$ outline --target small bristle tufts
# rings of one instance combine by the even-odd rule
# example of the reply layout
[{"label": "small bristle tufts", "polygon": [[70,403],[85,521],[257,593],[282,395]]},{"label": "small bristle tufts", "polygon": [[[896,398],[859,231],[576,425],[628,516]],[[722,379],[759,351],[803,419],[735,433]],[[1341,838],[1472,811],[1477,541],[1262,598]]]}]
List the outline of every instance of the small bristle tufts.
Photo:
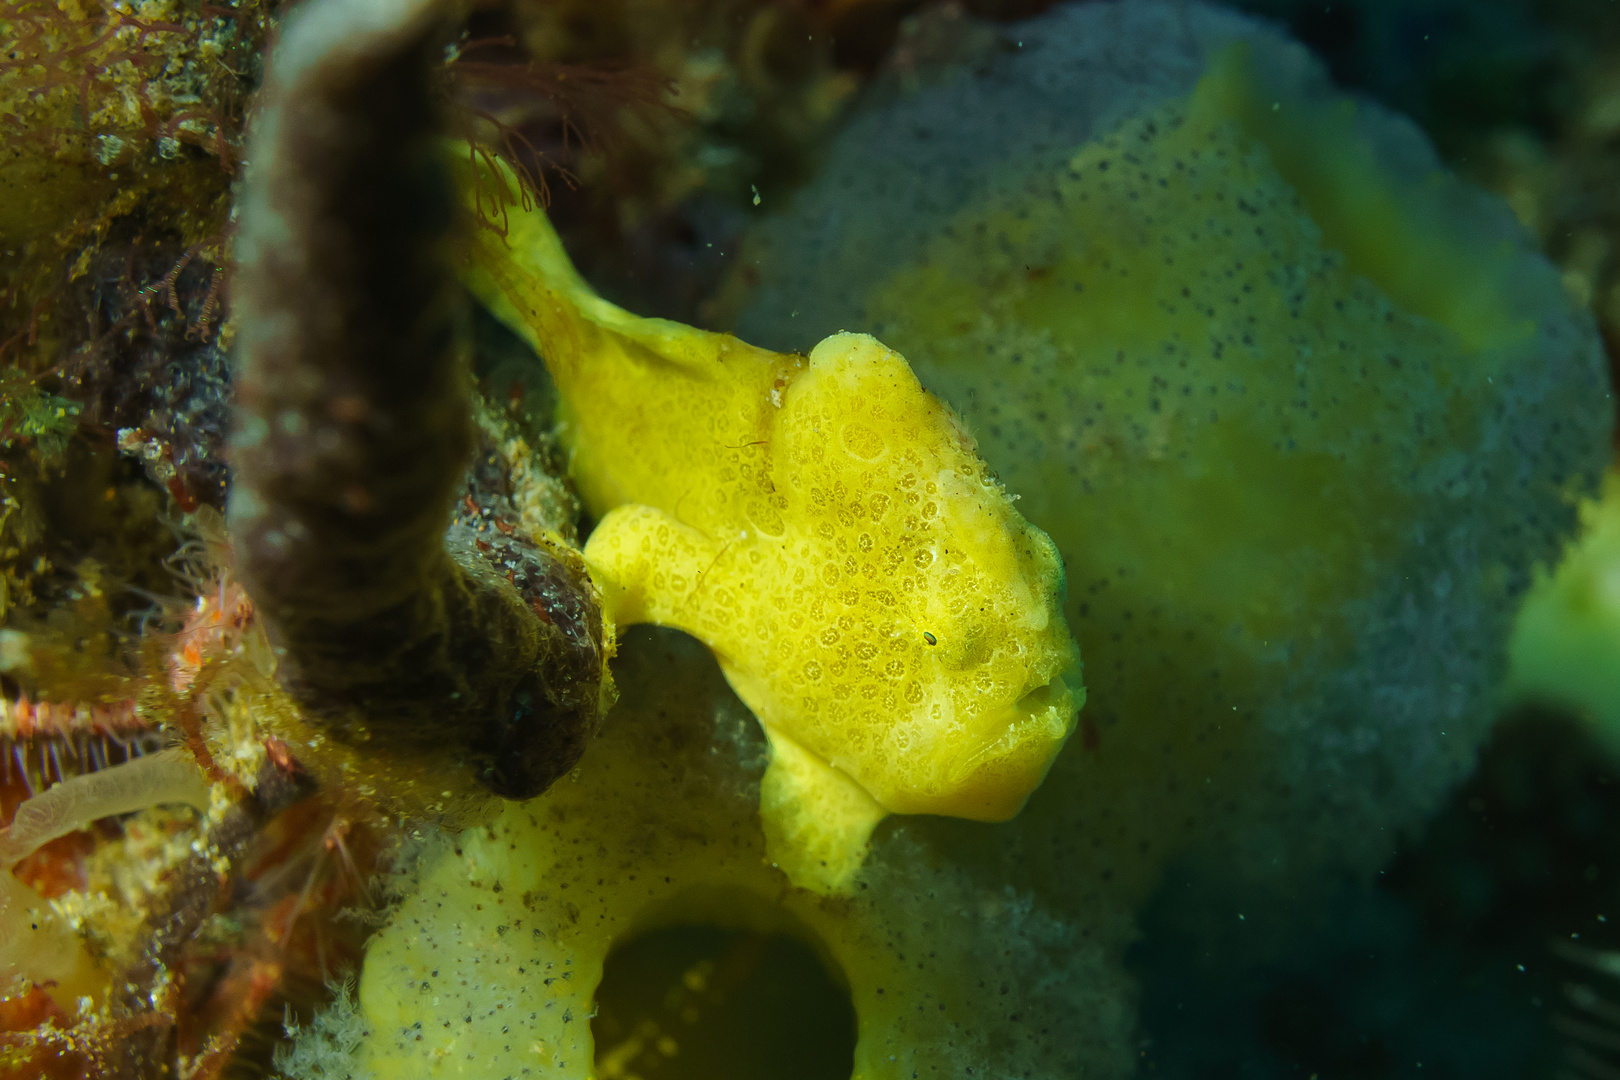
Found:
[{"label": "small bristle tufts", "polygon": [[36,735],[24,739],[0,733],[0,784],[21,783],[32,796],[63,780],[101,771],[162,749],[168,742],[161,733],[153,731],[118,734],[96,731],[60,734]]},{"label": "small bristle tufts", "polygon": [[0,737],[26,739],[38,736],[69,735],[81,732],[93,732],[111,735],[130,735],[150,730],[151,725],[141,716],[135,701],[129,700],[92,704],[69,702],[31,701],[26,695],[14,700],[8,699],[0,700]]}]

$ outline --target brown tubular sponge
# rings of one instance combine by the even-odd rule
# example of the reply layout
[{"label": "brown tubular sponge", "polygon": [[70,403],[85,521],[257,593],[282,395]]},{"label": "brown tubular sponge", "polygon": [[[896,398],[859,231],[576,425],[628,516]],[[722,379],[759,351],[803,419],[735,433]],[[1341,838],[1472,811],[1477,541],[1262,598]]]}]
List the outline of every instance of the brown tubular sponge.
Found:
[{"label": "brown tubular sponge", "polygon": [[603,697],[604,637],[599,605],[584,570],[530,544],[474,544],[451,512],[479,490],[466,476],[474,444],[464,343],[465,303],[451,271],[454,202],[440,137],[441,102],[430,73],[435,53],[448,38],[441,12],[420,0],[316,0],[289,21],[271,63],[250,151],[233,292],[238,320],[233,477],[228,516],[236,566],[280,655],[279,677],[309,716],[340,741],[375,752],[467,760],[482,785],[510,799],[534,796],[572,768],[597,724]]}]

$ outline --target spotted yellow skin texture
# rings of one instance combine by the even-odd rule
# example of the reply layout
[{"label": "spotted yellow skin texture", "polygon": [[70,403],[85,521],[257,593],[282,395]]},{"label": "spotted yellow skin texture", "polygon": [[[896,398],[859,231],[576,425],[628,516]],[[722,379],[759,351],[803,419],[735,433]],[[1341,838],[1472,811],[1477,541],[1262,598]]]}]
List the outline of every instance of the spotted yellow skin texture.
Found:
[{"label": "spotted yellow skin texture", "polygon": [[711,647],[732,687],[759,719],[776,752],[761,795],[774,858],[798,881],[828,891],[844,888],[858,867],[871,829],[885,813],[929,813],[995,822],[1016,815],[1073,729],[1078,702],[1062,676],[1078,662],[1061,610],[1062,566],[1050,539],[1022,518],[951,411],[923,390],[902,357],[867,335],[834,334],[805,357],[762,351],[730,337],[630,315],[597,298],[574,272],[543,214],[513,214],[507,244],[491,233],[477,239],[467,281],[483,302],[536,347],[557,382],[574,475],[588,507],[601,519],[584,552],[617,624],[654,623],[684,630]]}]

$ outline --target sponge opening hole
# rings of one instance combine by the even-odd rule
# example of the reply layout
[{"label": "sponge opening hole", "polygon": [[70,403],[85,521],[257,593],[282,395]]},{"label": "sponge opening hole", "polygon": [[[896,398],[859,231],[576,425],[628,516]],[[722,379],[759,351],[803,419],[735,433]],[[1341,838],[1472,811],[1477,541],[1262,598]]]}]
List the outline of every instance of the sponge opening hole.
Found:
[{"label": "sponge opening hole", "polygon": [[852,1073],[857,1019],[842,975],[829,969],[826,955],[797,933],[684,921],[657,927],[618,943],[606,958],[591,1026],[596,1046],[596,1075],[605,1080],[758,1080],[848,1080]]}]

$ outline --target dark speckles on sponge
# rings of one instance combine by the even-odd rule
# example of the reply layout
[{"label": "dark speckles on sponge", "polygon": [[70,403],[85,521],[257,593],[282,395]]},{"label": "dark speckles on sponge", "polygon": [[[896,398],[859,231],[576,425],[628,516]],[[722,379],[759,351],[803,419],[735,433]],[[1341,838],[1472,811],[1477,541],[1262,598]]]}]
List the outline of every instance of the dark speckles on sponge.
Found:
[{"label": "dark speckles on sponge", "polygon": [[[1369,103],[1337,100],[1313,58],[1270,28],[1202,4],[1144,1],[1057,6],[1044,18],[1001,30],[1023,47],[869,106],[848,124],[820,175],[744,244],[758,283],[739,304],[738,333],[771,348],[801,348],[832,329],[871,330],[908,359],[924,384],[957,408],[1026,517],[1052,535],[1069,571],[1068,617],[1081,647],[1089,696],[1080,730],[1022,816],[985,838],[941,822],[907,822],[932,852],[1080,923],[1136,909],[1177,854],[1203,861],[1238,895],[1280,888],[1297,905],[1322,875],[1368,872],[1469,768],[1493,718],[1509,620],[1535,563],[1553,560],[1574,521],[1569,492],[1588,489],[1608,458],[1612,406],[1596,334],[1501,202],[1447,177],[1419,131]],[[1365,230],[1275,137],[1284,116],[1345,117],[1345,138],[1313,159],[1367,167],[1392,194],[1409,227]],[[1194,90],[1237,41],[1255,77]],[[1396,255],[1394,272],[1356,247],[1370,235]],[[1401,263],[1444,270],[1402,280]]]},{"label": "dark speckles on sponge", "polygon": [[[1115,798],[1136,798],[1183,775],[1241,792],[1249,823],[1209,838],[1262,878],[1290,860],[1375,862],[1400,823],[1416,819],[1468,768],[1491,713],[1508,620],[1535,563],[1552,559],[1574,521],[1568,491],[1589,485],[1606,460],[1610,410],[1596,335],[1502,203],[1446,177],[1418,131],[1370,104],[1336,101],[1313,58],[1269,28],[1208,6],[1148,1],[1067,6],[1007,32],[1023,45],[911,96],[897,93],[852,120],[819,177],[747,242],[758,280],[736,322],[740,334],[773,347],[795,348],[832,328],[876,329],[972,427],[990,464],[1062,550],[1071,580],[1069,609]],[[1407,222],[1357,220],[1279,135],[1291,116],[1315,116],[1326,131],[1349,114],[1342,144],[1314,156],[1376,177]],[[1188,734],[1218,722],[1216,699],[1253,721],[1222,723],[1202,750]],[[1397,270],[1367,257],[1365,236],[1383,236]],[[1072,746],[1047,785],[1062,788],[1076,768]],[[1400,262],[1438,268],[1428,279],[1402,280]],[[1079,806],[1103,790],[1076,777]],[[1235,76],[1244,49],[1254,77]]]}]

